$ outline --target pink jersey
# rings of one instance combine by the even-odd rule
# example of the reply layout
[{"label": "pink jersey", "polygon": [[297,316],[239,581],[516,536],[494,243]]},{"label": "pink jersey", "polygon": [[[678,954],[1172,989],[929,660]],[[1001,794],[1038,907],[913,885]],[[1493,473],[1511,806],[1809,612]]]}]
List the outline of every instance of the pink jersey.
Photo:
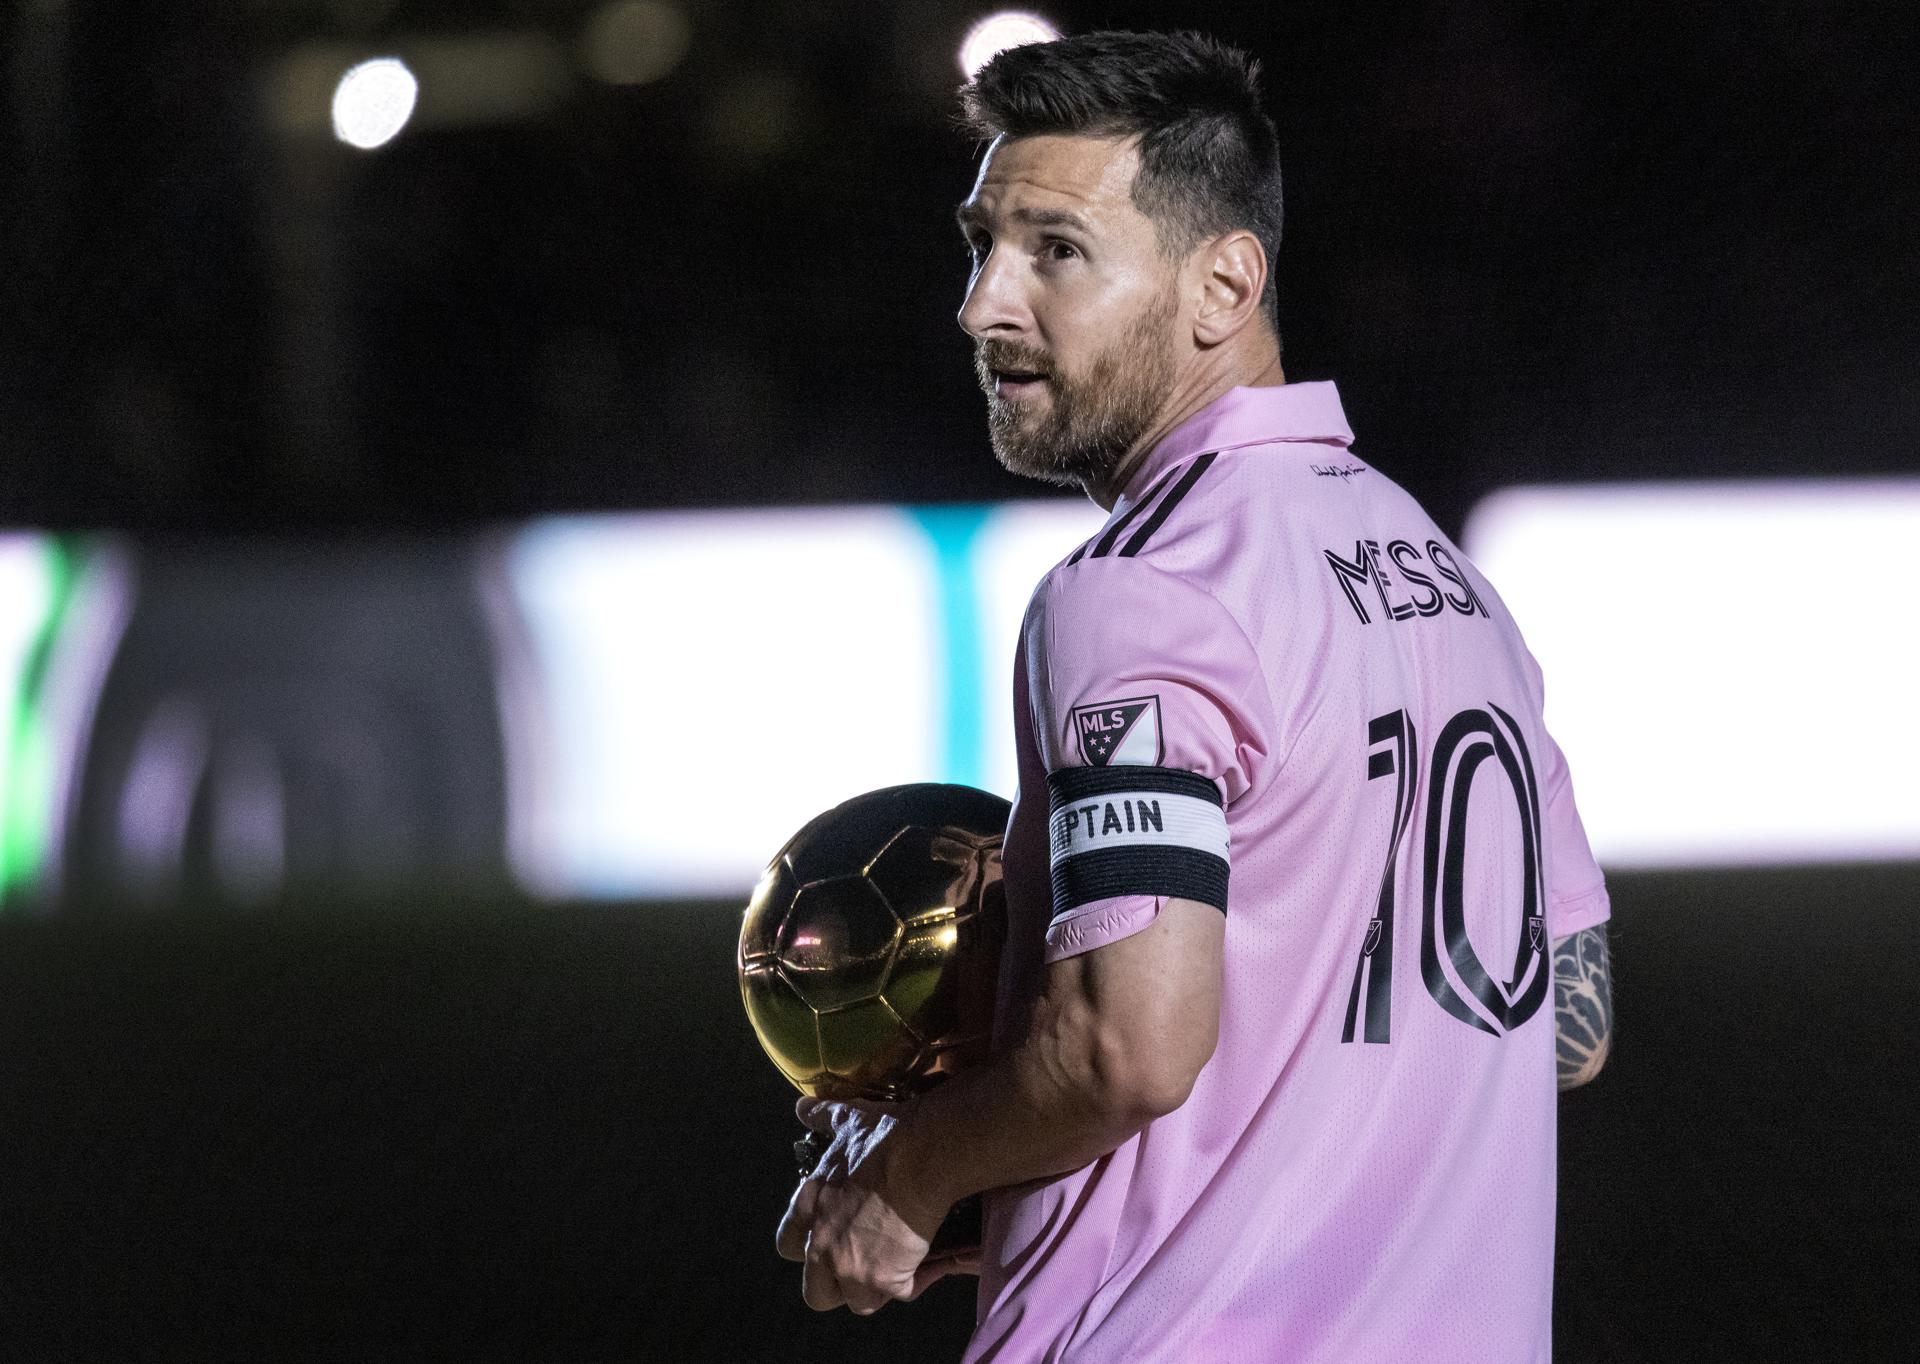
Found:
[{"label": "pink jersey", "polygon": [[[1003,972],[999,1045],[1050,963],[1143,929],[1165,901],[1085,871],[1128,863],[1121,849],[1147,847],[1186,870],[1229,862],[1219,1045],[1184,1105],[1086,1169],[989,1196],[977,1325],[967,1361],[1505,1363],[1549,1360],[1555,1199],[1556,1074],[1550,943],[1608,918],[1608,897],[1577,815],[1563,757],[1542,724],[1542,677],[1495,591],[1404,490],[1357,458],[1334,385],[1310,383],[1230,391],[1160,443],[1132,478],[1106,526],[1041,581],[1024,626],[1015,692],[1020,788],[1005,847],[1012,931]],[[1072,858],[1079,899],[1056,914],[1056,885]]]}]

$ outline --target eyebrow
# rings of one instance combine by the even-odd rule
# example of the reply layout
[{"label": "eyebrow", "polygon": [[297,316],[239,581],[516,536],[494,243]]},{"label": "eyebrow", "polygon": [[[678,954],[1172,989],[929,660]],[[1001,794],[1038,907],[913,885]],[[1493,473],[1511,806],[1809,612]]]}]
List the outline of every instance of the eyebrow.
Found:
[{"label": "eyebrow", "polygon": [[[1063,226],[1091,234],[1090,226],[1077,215],[1068,210],[1022,208],[1013,209],[1009,215],[1014,221],[1037,227]],[[962,231],[979,225],[985,218],[976,201],[968,200],[957,206],[955,216]]]}]

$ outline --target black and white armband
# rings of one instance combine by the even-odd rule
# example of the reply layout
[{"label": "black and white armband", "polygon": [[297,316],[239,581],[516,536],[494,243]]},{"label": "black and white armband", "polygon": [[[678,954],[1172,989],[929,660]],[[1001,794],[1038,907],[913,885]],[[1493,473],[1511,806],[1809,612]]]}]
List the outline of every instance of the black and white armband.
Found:
[{"label": "black and white armband", "polygon": [[1226,911],[1229,864],[1229,834],[1222,798],[1213,782],[1192,772],[1173,768],[1131,765],[1116,767],[1072,767],[1049,774],[1050,856],[1054,918],[1094,901],[1123,896],[1154,896],[1192,900]]}]

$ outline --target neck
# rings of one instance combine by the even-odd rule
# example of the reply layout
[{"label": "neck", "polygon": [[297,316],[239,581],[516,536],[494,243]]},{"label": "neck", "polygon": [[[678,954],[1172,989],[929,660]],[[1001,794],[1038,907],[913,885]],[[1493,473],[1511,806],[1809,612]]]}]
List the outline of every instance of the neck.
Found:
[{"label": "neck", "polygon": [[1110,512],[1133,473],[1163,439],[1234,387],[1280,386],[1286,383],[1277,347],[1267,346],[1257,353],[1223,357],[1220,363],[1208,364],[1203,353],[1182,379],[1176,383],[1158,417],[1120,459],[1106,478],[1082,482],[1089,497]]}]

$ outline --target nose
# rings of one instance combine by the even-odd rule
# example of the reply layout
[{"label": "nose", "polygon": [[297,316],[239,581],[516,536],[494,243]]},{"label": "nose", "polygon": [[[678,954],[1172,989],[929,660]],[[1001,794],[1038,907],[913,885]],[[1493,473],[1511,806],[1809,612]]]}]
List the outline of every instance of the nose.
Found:
[{"label": "nose", "polygon": [[997,249],[991,250],[971,279],[957,319],[963,330],[976,340],[1019,336],[1026,331],[1031,318],[1016,283],[1013,263],[1009,255]]}]

